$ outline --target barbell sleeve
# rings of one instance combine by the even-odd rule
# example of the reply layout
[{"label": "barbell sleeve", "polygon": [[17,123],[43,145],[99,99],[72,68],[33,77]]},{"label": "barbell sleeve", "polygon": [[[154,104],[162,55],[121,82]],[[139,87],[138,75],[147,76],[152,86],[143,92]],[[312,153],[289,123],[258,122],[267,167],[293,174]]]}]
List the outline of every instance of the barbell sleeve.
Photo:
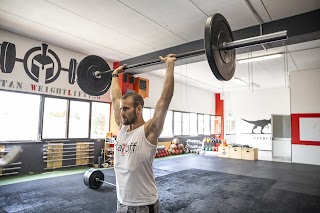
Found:
[{"label": "barbell sleeve", "polygon": [[96,178],[96,182],[97,181],[111,185],[116,187],[116,185],[109,182],[104,181],[99,179],[100,178]]},{"label": "barbell sleeve", "polygon": [[[228,50],[237,48],[246,47],[254,45],[256,45],[283,40],[287,39],[287,30],[283,30],[285,31],[281,31],[273,33],[263,35],[250,38],[243,39],[230,42],[223,43],[221,47],[220,48],[224,50]],[[129,69],[147,66],[157,64],[162,62],[161,59],[154,59],[156,60],[152,60],[145,62],[143,62],[127,66],[124,70]],[[176,57],[178,59],[186,58],[192,56],[200,55],[205,53],[205,49],[199,49],[201,50],[197,50],[184,53],[180,54],[177,54]],[[95,73],[95,77],[98,77],[99,75],[103,75],[103,74],[112,72],[115,70],[109,70],[105,71],[102,71]]]},{"label": "barbell sleeve", "polygon": [[284,40],[288,38],[287,34],[287,30],[283,30],[285,31],[281,31],[273,33],[263,35],[250,38],[243,39],[230,42],[223,43],[221,48],[225,50],[228,50],[238,48],[245,47],[267,43],[282,40]]}]

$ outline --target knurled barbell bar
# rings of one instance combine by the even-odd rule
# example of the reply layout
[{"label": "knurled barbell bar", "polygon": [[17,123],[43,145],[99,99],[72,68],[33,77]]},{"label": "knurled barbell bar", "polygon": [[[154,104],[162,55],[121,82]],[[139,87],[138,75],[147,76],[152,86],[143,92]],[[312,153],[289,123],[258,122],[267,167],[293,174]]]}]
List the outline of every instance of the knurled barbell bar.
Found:
[{"label": "knurled barbell bar", "polygon": [[[226,19],[220,14],[215,14],[212,16],[208,17],[205,24],[204,37],[204,47],[206,48],[190,52],[179,54],[177,54],[175,58],[180,59],[203,54],[205,53],[211,69],[216,78],[221,81],[229,81],[233,76],[235,71],[236,59],[235,48],[245,47],[287,39],[287,32],[286,30],[278,32],[240,40],[234,41],[231,29]],[[86,93],[90,95],[97,96],[101,95],[107,92],[111,84],[112,77],[111,73],[113,72],[105,61],[98,56],[93,55],[89,55],[80,62],[77,71],[77,81],[80,88]],[[142,67],[157,64],[163,62],[159,59],[149,61],[127,66],[125,69],[129,69]]]},{"label": "knurled barbell bar", "polygon": [[22,152],[22,148],[17,146],[16,146],[11,149],[10,149],[8,153],[6,154],[1,158],[0,159],[0,167],[3,167],[9,165],[15,161]]},{"label": "knurled barbell bar", "polygon": [[84,173],[84,179],[83,177],[84,184],[90,188],[95,189],[97,189],[104,183],[114,186],[117,186],[114,184],[110,183],[106,181],[104,181],[104,175],[102,171],[95,169],[92,168],[88,170]]}]

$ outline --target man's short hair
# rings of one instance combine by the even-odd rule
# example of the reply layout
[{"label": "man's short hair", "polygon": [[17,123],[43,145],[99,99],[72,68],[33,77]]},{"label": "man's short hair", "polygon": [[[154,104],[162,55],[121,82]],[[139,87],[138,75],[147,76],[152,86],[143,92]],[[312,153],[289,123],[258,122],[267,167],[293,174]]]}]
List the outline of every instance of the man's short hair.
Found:
[{"label": "man's short hair", "polygon": [[123,95],[121,99],[124,100],[128,98],[129,97],[133,98],[132,99],[134,108],[136,108],[138,105],[142,105],[140,106],[144,107],[144,101],[141,95],[134,92],[127,92],[127,93]]}]

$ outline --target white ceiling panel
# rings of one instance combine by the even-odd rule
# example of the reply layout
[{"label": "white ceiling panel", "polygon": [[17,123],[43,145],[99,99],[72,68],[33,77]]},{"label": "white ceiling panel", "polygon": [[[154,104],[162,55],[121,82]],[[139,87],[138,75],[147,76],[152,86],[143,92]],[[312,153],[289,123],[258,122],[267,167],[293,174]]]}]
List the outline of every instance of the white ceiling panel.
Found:
[{"label": "white ceiling panel", "polygon": [[[30,38],[36,39],[40,41],[48,43],[68,49],[72,50],[76,50],[81,53],[87,55],[99,55],[107,60],[112,61],[124,60],[128,58],[128,55],[123,54],[101,45],[85,39],[80,38],[52,28],[27,20],[0,10],[0,17],[1,21],[0,24],[0,28],[12,32],[23,35]],[[15,26],[14,30],[11,26]]]},{"label": "white ceiling panel", "polygon": [[164,0],[160,1],[140,0],[121,0],[124,4],[144,15],[169,31],[178,36],[186,42],[202,39],[203,37],[205,23],[207,16],[193,4],[189,1],[183,0]]},{"label": "white ceiling panel", "polygon": [[[106,47],[123,54],[126,54],[130,57],[143,54],[147,47],[151,51],[153,50],[147,46],[137,41],[128,37],[117,33],[107,28],[104,28],[97,24],[89,20],[47,2],[40,0],[32,0],[37,2],[37,7],[35,7],[31,4],[18,4],[13,7],[11,4],[16,1],[2,0],[3,2],[2,8],[9,13],[18,15],[23,18],[39,24],[45,26],[52,28],[59,31],[64,32],[75,37],[78,37]],[[129,43],[137,48],[133,48],[127,45]],[[56,11],[53,13],[49,12],[51,11]]]},{"label": "white ceiling panel", "polygon": [[[140,55],[153,51],[185,43],[185,41],[165,28],[156,23],[152,20],[147,18],[141,13],[132,9],[120,2],[115,0],[110,0],[106,1],[102,0],[92,0],[89,5],[87,0],[72,0],[68,1],[60,0],[49,0],[50,3],[69,11],[80,17],[87,19],[103,28],[110,30],[120,36],[126,37],[136,41],[136,44],[130,44],[130,49],[135,49],[144,48],[144,51]],[[103,39],[108,39],[108,36],[104,34],[96,34],[96,37],[100,37]],[[139,55],[137,54],[133,56]]]},{"label": "white ceiling panel", "polygon": [[[250,4],[252,8],[262,23],[264,23],[272,21],[270,16],[269,16],[268,12],[265,7],[265,6],[261,0],[247,0],[248,4]],[[246,0],[242,0],[244,1]]]},{"label": "white ceiling panel", "polygon": [[318,0],[263,0],[268,12],[270,15],[273,21],[276,20],[296,15],[304,13],[315,10],[320,9],[320,1]]},{"label": "white ceiling panel", "polygon": [[313,69],[320,68],[320,47],[312,49],[309,50],[299,51],[291,53],[292,56],[299,70]]},{"label": "white ceiling panel", "polygon": [[204,0],[192,0],[192,2],[200,8],[204,13],[208,15],[212,15],[216,13],[221,13],[227,19],[232,31],[253,26],[259,24],[259,23],[251,12],[245,1],[241,0],[228,0],[230,1],[222,0],[216,0],[212,1]]},{"label": "white ceiling panel", "polygon": [[311,49],[315,48],[319,48],[320,46],[320,40],[313,40],[311,41],[305,42],[292,45],[291,45],[287,47],[290,52],[293,52],[303,50]]}]

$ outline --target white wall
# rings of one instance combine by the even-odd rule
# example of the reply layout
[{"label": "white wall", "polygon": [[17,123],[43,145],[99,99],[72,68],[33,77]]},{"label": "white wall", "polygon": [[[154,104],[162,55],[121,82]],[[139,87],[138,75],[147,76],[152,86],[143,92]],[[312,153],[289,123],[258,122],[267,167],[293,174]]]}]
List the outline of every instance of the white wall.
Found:
[{"label": "white wall", "polygon": [[[170,110],[182,111],[199,113],[210,114],[215,115],[215,95],[214,93],[199,89],[188,85],[182,84],[178,82],[175,82],[174,89],[174,93],[169,109]],[[155,107],[157,101],[161,94],[162,84],[163,78],[147,73],[136,75],[144,78],[149,79],[149,97],[145,99],[145,107]]]},{"label": "white wall", "polygon": [[[290,94],[288,88],[277,88],[275,89],[256,89],[252,91],[247,90],[243,91],[236,91],[225,93],[224,97],[225,117],[226,118],[230,117],[235,119],[236,127],[236,135],[226,135],[226,139],[228,143],[247,144],[258,148],[262,150],[271,150],[272,146],[271,135],[271,125],[270,125],[262,131],[268,134],[243,134],[243,128],[247,128],[245,123],[242,118],[250,120],[270,119],[272,114],[277,114],[290,115]],[[259,127],[253,132],[259,133]]]},{"label": "white wall", "polygon": [[[50,83],[40,83],[36,82],[29,77],[26,72],[23,63],[16,61],[12,73],[2,73],[0,70],[0,90],[5,90],[25,92],[40,94],[50,95],[62,97],[69,97],[79,99],[96,100],[94,101],[110,102],[109,92],[99,97],[91,96],[84,93],[80,88],[77,83],[71,84],[68,81],[68,72],[64,71],[61,71],[58,78],[54,81]],[[0,43],[7,42],[15,44],[16,54],[16,58],[23,59],[28,51],[33,48],[36,47],[42,48],[42,44],[43,42],[29,38],[3,30],[0,30]],[[69,67],[69,63],[71,59],[76,59],[78,65],[85,55],[80,53],[49,44],[48,45],[48,49],[54,52],[57,56],[61,63],[61,67],[68,69]],[[42,49],[38,50],[40,51],[35,51],[34,54],[29,57],[28,63],[32,63],[32,59],[36,56],[42,54]],[[41,89],[35,91],[30,88],[32,84],[38,86],[36,87]],[[17,86],[18,82],[23,86],[21,88]],[[112,63],[108,63],[111,68],[112,68]],[[56,66],[57,62],[53,65]],[[46,71],[41,71],[44,73]]]},{"label": "white wall", "polygon": [[[291,114],[316,113],[320,113],[320,69],[316,69],[314,70],[308,70],[293,72],[290,73],[290,81],[291,89],[290,87],[291,99]],[[318,146],[310,145],[306,145],[292,144],[292,162],[310,164],[320,165],[320,141]]]}]

